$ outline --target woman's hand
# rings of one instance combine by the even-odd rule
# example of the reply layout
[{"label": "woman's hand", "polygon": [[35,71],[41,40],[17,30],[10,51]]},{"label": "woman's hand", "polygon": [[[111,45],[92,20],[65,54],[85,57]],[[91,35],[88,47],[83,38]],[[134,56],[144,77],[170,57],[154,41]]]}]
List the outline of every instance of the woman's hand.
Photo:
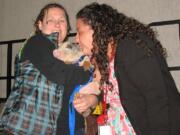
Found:
[{"label": "woman's hand", "polygon": [[79,112],[81,114],[85,113],[86,112],[91,108],[95,108],[95,107],[98,103],[98,99],[96,95],[86,94],[81,94],[79,93],[76,98],[75,98],[73,102],[74,106],[78,113]]}]

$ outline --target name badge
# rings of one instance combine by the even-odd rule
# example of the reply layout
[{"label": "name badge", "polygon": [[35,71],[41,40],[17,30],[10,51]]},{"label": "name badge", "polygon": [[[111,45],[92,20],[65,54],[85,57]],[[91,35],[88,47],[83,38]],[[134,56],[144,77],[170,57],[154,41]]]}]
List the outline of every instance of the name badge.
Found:
[{"label": "name badge", "polygon": [[112,135],[112,130],[110,126],[108,125],[104,125],[102,126],[98,126],[98,135]]}]

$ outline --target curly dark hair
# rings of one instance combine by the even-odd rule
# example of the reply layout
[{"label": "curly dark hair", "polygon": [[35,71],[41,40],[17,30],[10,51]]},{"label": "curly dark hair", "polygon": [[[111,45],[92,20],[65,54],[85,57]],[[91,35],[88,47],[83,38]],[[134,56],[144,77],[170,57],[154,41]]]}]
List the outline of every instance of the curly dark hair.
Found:
[{"label": "curly dark hair", "polygon": [[57,3],[50,3],[46,5],[41,9],[41,10],[36,19],[34,23],[35,30],[35,34],[36,33],[40,32],[40,30],[38,26],[39,21],[43,21],[44,18],[50,8],[58,8],[63,10],[65,14],[66,19],[68,28],[68,33],[70,31],[71,27],[70,26],[69,17],[67,13],[67,12],[63,6]]},{"label": "curly dark hair", "polygon": [[108,80],[109,75],[108,68],[109,63],[108,62],[107,52],[108,48],[108,43],[112,41],[113,40],[115,44],[114,45],[116,46],[118,41],[120,40],[129,39],[135,39],[137,46],[139,46],[143,48],[146,52],[148,56],[151,56],[152,52],[151,48],[148,47],[137,35],[137,33],[144,33],[150,37],[154,43],[156,48],[155,50],[163,56],[165,56],[166,52],[159,41],[156,38],[155,32],[148,26],[145,25],[136,20],[121,13],[120,13],[115,9],[108,5],[104,4],[98,4],[96,2],[86,6],[79,11],[76,16],[77,19],[81,19],[84,23],[88,25],[94,30],[93,39],[92,59],[95,59],[96,62],[101,74],[101,84],[111,84]]}]

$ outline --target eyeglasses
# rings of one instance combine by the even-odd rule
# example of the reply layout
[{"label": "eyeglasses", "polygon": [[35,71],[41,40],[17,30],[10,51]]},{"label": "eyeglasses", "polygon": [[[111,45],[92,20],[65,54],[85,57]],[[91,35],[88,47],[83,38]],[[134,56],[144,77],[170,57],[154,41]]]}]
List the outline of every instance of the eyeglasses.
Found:
[{"label": "eyeglasses", "polygon": [[57,20],[51,19],[50,19],[46,21],[46,24],[51,25],[57,25],[58,23],[58,25],[62,23],[65,23],[67,21],[64,19]]}]

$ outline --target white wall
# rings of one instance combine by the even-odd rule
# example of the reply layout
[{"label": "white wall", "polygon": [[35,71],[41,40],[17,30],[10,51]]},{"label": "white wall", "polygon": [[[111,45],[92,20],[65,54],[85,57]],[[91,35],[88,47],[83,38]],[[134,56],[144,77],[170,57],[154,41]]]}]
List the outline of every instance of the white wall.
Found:
[{"label": "white wall", "polygon": [[[33,23],[40,9],[46,4],[50,2],[58,2],[62,4],[67,10],[70,16],[70,20],[72,27],[72,32],[76,32],[75,25],[75,15],[78,11],[81,8],[85,5],[92,2],[96,2],[109,4],[129,16],[134,17],[144,23],[148,23],[152,22],[169,20],[180,19],[180,10],[179,6],[180,4],[180,0],[0,0],[0,41],[19,39],[23,38],[27,38],[33,30]],[[180,47],[178,31],[178,25],[156,27],[152,27],[159,32],[159,38],[162,43],[167,49],[169,55],[168,62],[169,66],[180,66],[180,61],[177,59],[180,58]],[[0,46],[0,75],[6,75],[6,46]],[[180,71],[173,71],[172,73],[177,85],[180,91]],[[5,82],[0,81],[0,97],[5,97]],[[17,52],[21,44],[14,47],[13,57]]]}]

